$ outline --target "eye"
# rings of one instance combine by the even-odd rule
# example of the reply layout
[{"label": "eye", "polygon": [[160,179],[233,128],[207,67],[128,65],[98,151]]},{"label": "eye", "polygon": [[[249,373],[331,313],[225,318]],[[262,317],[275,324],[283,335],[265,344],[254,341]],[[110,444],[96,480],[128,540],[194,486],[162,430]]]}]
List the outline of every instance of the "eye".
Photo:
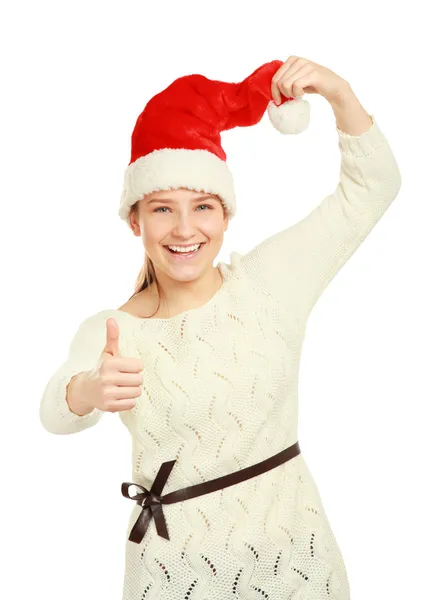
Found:
[{"label": "eye", "polygon": [[[162,209],[166,209],[169,207],[162,206],[164,207],[159,207],[153,210],[153,212],[158,212],[162,210]],[[204,207],[208,208],[212,210],[213,208],[213,207],[209,205],[203,204],[204,205],[200,205],[196,208]],[[202,210],[201,212],[203,212]]]}]

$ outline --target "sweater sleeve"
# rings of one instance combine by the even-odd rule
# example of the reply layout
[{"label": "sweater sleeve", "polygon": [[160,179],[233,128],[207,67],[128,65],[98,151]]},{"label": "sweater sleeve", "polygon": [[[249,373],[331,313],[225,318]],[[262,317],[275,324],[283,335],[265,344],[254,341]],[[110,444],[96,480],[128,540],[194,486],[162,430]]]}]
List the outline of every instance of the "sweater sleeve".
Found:
[{"label": "sweater sleeve", "polygon": [[98,422],[104,412],[94,407],[92,412],[83,416],[79,416],[71,411],[66,400],[66,390],[71,378],[79,372],[91,370],[97,366],[100,357],[106,341],[106,319],[110,316],[102,312],[89,317],[82,322],[71,341],[67,359],[49,379],[42,396],[39,415],[43,427],[48,431],[55,434],[66,434],[75,433],[93,426]]},{"label": "sweater sleeve", "polygon": [[326,196],[318,206],[302,220],[266,239],[241,258],[248,276],[253,279],[267,292],[281,300],[300,320],[306,320],[317,300],[330,282],[368,235],[396,197],[401,186],[401,177],[398,165],[386,138],[371,114],[372,124],[368,130],[359,136],[353,136],[343,132],[337,127],[339,149],[341,154],[340,177],[334,193]]}]

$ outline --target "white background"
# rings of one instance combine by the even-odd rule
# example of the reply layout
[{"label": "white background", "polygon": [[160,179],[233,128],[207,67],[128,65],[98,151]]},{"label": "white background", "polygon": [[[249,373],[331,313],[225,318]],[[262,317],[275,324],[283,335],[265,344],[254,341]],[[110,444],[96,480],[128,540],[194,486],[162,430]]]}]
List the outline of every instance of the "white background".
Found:
[{"label": "white background", "polygon": [[[0,14],[2,68],[1,119],[1,249],[2,291],[1,551],[0,597],[9,600],[40,597],[44,600],[119,600],[123,583],[125,532],[132,503],[120,494],[121,481],[131,481],[131,441],[117,414],[106,413],[98,425],[74,435],[52,435],[39,424],[39,403],[48,379],[66,358],[70,340],[83,318],[106,308],[117,308],[131,295],[144,255],[141,242],[117,215],[124,170],[129,161],[130,136],[137,117],[147,101],[181,75],[197,72],[222,81],[241,81],[263,63],[297,54],[329,67],[349,82],[367,111],[374,115],[393,148],[402,174],[402,190],[386,214],[326,290],[311,314],[303,350],[300,377],[299,439],[346,563],[353,600],[418,598],[421,590],[422,526],[421,426],[422,406],[422,189],[422,43],[416,3],[410,0],[395,4],[368,1],[236,2],[45,1],[4,3]],[[308,131],[298,136],[281,136],[265,117],[257,126],[224,132],[222,139],[236,183],[239,213],[230,223],[218,260],[228,261],[232,249],[244,253],[266,237],[300,220],[337,187],[340,160],[334,116],[330,105],[320,96],[310,94],[311,122]]]}]

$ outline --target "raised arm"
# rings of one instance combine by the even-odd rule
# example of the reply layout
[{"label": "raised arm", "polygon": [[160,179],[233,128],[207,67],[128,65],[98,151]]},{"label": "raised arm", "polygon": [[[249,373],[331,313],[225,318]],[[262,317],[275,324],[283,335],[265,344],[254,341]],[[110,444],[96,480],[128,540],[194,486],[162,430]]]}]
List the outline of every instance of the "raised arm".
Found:
[{"label": "raised arm", "polygon": [[70,344],[68,358],[51,377],[47,384],[42,397],[40,407],[40,419],[43,427],[51,433],[60,434],[66,434],[75,433],[93,426],[98,422],[104,412],[96,408],[91,412],[81,417],[71,411],[66,400],[67,386],[73,376],[83,371],[87,371],[96,367],[100,358],[106,339],[106,322],[108,315],[102,312],[93,315],[84,320],[80,325]]},{"label": "raised arm", "polygon": [[[269,237],[241,258],[248,274],[265,290],[279,298],[301,319],[306,319],[318,299],[331,280],[353,254],[370,232],[396,197],[401,186],[401,176],[396,160],[385,136],[372,115],[370,128],[359,135],[351,135],[337,128],[341,156],[340,179],[334,192],[326,197],[314,210],[298,223]],[[337,112],[337,124],[348,125],[348,108]]]}]

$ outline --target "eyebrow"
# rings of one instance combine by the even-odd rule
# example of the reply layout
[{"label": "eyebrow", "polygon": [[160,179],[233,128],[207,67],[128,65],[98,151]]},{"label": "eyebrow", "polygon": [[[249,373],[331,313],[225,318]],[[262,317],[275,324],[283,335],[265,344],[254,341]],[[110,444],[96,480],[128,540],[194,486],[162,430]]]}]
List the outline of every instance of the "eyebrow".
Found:
[{"label": "eyebrow", "polygon": [[[148,201],[147,204],[151,204],[155,202],[172,203],[174,202],[174,200],[166,198],[153,198]],[[204,195],[193,199],[193,202],[201,201],[207,199],[212,200],[216,200],[218,199],[211,195]]]}]

